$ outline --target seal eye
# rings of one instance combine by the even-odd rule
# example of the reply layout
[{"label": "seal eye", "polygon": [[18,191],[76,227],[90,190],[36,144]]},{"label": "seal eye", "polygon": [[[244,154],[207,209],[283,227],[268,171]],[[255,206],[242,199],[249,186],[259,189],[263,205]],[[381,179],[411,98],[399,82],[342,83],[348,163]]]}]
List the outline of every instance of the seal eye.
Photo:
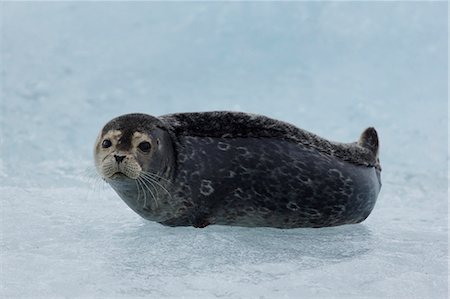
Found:
[{"label": "seal eye", "polygon": [[112,144],[110,140],[106,139],[102,142],[102,147],[105,148],[109,148]]},{"label": "seal eye", "polygon": [[144,152],[149,152],[151,148],[151,146],[149,142],[145,141],[143,142],[141,142],[138,146],[139,149]]}]

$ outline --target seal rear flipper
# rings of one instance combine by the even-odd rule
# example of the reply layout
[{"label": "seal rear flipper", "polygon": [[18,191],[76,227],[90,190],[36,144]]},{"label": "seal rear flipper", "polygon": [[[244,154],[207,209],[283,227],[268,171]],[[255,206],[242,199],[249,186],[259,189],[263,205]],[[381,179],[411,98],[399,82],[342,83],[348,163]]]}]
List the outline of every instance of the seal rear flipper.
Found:
[{"label": "seal rear flipper", "polygon": [[360,146],[370,150],[373,154],[375,158],[378,158],[379,141],[377,131],[372,127],[370,127],[365,130],[364,130],[359,139],[358,144]]},{"label": "seal rear flipper", "polygon": [[369,150],[372,153],[376,168],[381,171],[381,168],[378,155],[379,155],[379,140],[377,132],[374,127],[370,127],[366,129],[365,129],[361,135],[358,141],[358,145],[364,148]]}]

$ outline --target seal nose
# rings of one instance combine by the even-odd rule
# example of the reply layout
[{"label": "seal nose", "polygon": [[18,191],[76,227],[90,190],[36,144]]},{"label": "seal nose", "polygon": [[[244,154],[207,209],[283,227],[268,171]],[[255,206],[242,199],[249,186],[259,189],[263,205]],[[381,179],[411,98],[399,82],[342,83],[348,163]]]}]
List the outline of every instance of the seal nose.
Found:
[{"label": "seal nose", "polygon": [[125,156],[121,155],[123,156],[115,155],[114,154],[115,160],[119,163],[120,163],[124,160]]}]

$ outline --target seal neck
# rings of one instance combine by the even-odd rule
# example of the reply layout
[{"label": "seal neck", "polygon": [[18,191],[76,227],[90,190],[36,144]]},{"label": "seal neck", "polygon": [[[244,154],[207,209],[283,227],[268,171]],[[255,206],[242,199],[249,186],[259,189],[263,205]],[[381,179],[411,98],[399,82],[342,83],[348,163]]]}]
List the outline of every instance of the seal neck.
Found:
[{"label": "seal neck", "polygon": [[[163,177],[162,174],[152,174],[146,171],[145,175],[143,174],[137,179],[123,178],[107,181],[120,197],[131,209],[142,217],[149,220],[158,222],[166,220],[168,216],[170,217],[173,208],[171,204],[171,181],[169,180],[170,176],[167,178]],[[170,169],[167,170],[171,173]]]}]

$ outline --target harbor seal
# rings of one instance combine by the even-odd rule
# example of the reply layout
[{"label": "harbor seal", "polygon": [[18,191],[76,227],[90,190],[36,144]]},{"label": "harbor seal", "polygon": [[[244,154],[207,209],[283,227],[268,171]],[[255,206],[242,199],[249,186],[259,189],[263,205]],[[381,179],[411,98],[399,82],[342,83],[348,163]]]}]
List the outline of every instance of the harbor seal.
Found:
[{"label": "harbor seal", "polygon": [[378,134],[374,128],[367,128],[356,143],[332,142],[287,123],[259,115],[238,112],[216,111],[210,112],[169,114],[158,117],[142,114],[126,114],[113,119],[103,127],[96,141],[94,153],[96,169],[104,180],[110,185],[132,210],[146,219],[170,226],[186,226],[203,227],[212,224],[258,227],[293,228],[302,227],[323,227],[357,223],[366,219],[372,211],[381,187]]}]

